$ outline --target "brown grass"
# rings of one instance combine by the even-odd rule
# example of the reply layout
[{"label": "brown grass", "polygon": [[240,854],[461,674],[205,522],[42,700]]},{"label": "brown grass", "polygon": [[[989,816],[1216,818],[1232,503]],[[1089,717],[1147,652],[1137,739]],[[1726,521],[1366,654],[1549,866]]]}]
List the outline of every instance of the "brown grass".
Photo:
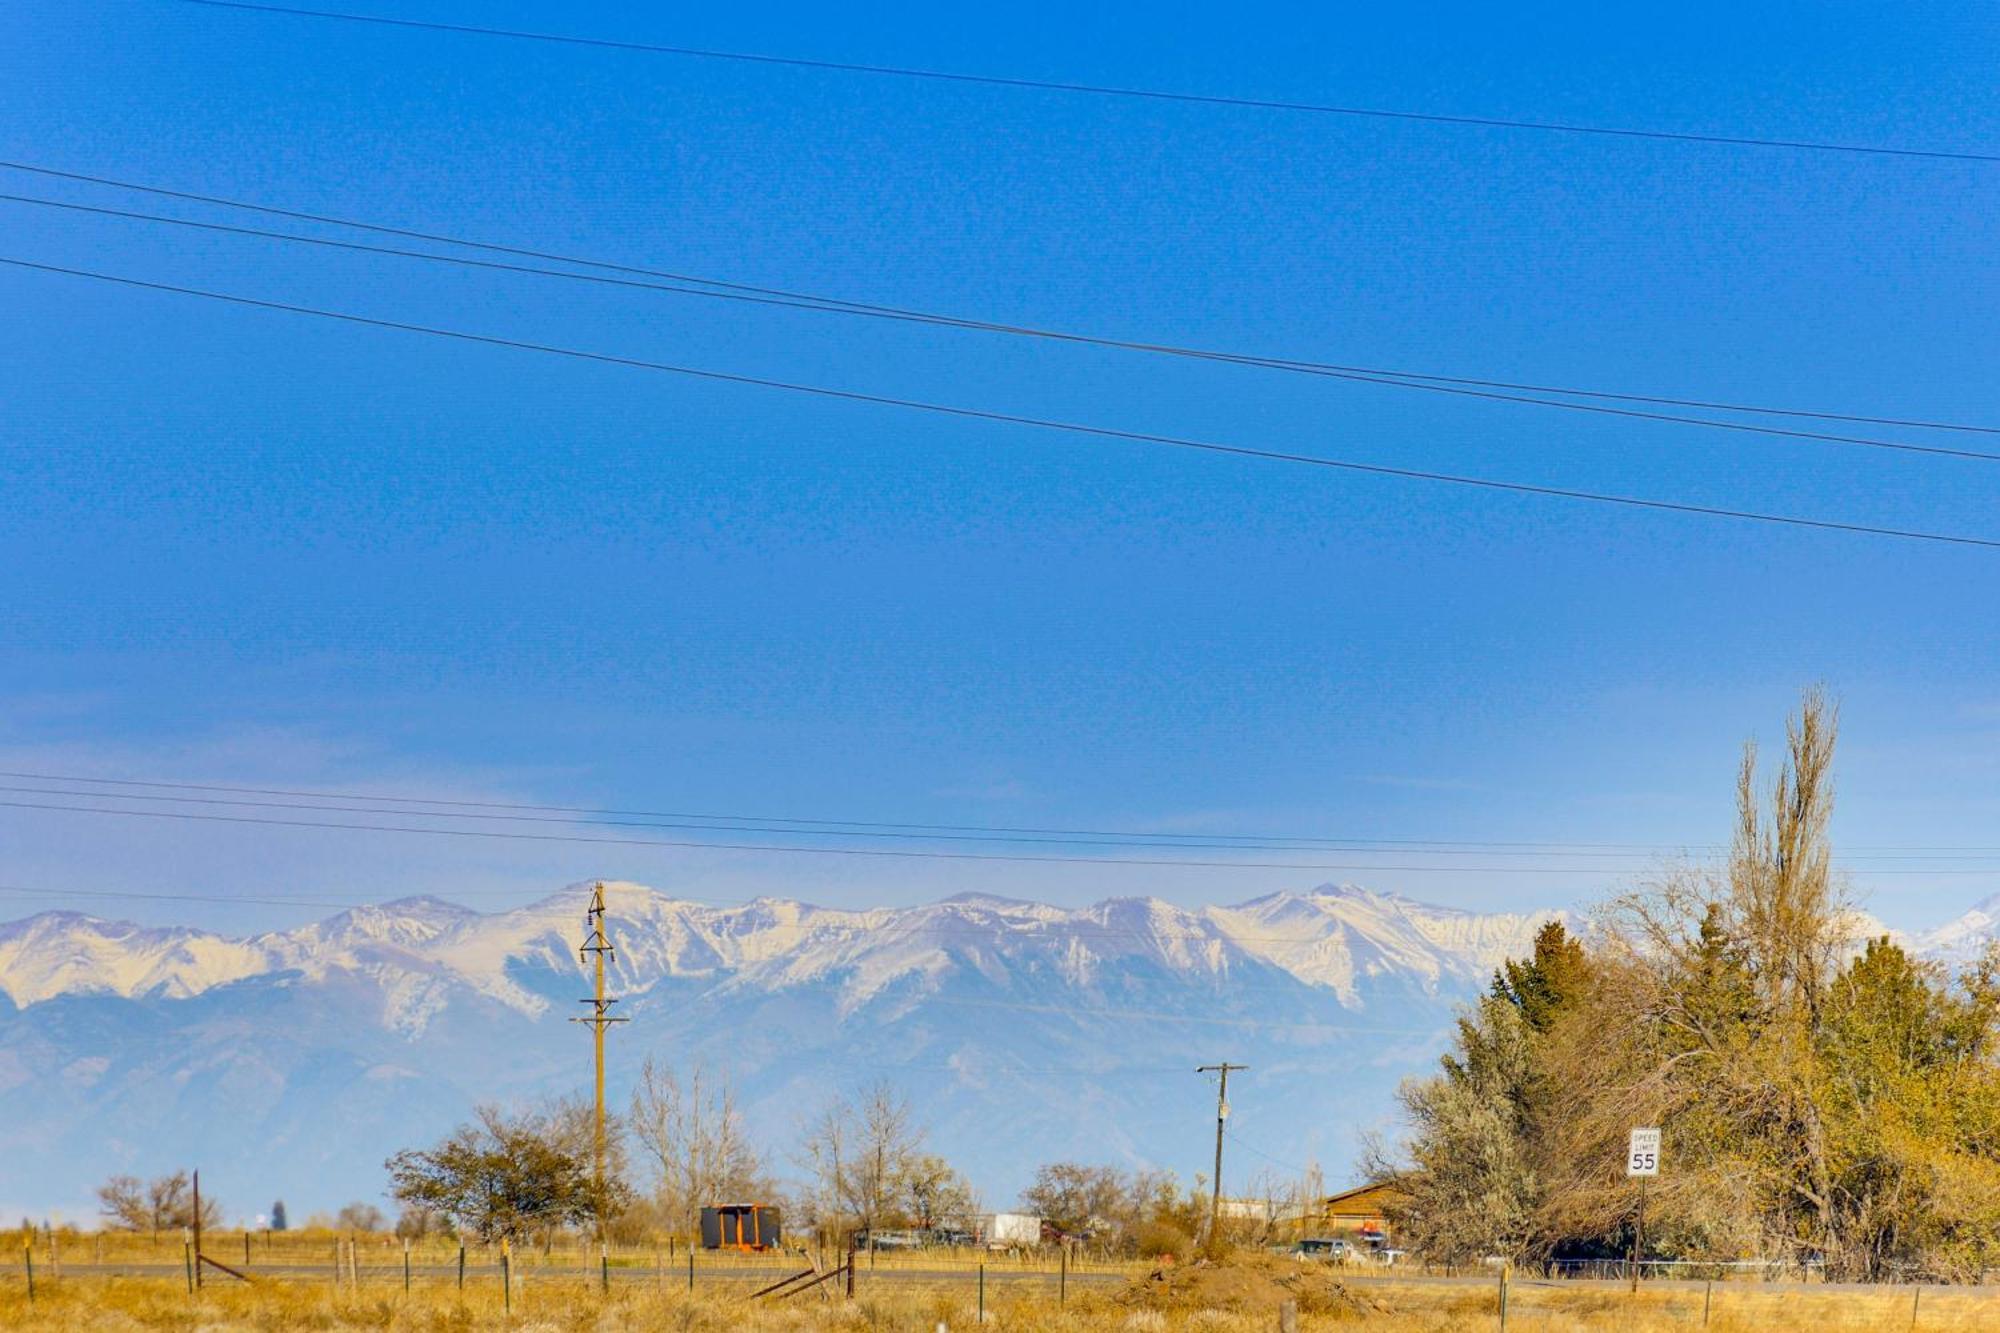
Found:
[{"label": "brown grass", "polygon": [[[18,1274],[0,1284],[0,1329],[32,1329],[63,1333],[235,1333],[302,1329],[399,1333],[627,1333],[920,1333],[977,1327],[974,1290],[966,1283],[926,1286],[863,1280],[857,1298],[745,1304],[743,1288],[687,1292],[644,1284],[616,1285],[608,1296],[577,1278],[528,1278],[508,1314],[492,1282],[459,1293],[451,1283],[422,1285],[406,1296],[398,1283],[336,1289],[324,1281],[265,1281],[249,1287],[218,1283],[191,1297],[180,1280],[95,1278],[41,1279],[33,1307]],[[1229,1309],[1202,1303],[1193,1284],[1176,1289],[1192,1298],[1152,1301],[1117,1288],[1073,1292],[1065,1308],[1041,1291],[988,1288],[988,1327],[1061,1333],[1269,1333],[1277,1327],[1275,1311],[1258,1296]],[[1488,1287],[1435,1285],[1372,1277],[1340,1281],[1358,1300],[1302,1301],[1301,1329],[1417,1333],[1496,1328],[1494,1291]],[[1754,1330],[1910,1329],[1913,1289],[1879,1288],[1860,1292],[1779,1290],[1746,1283],[1716,1284],[1709,1328],[1717,1333],[1749,1333]],[[1636,1296],[1608,1288],[1520,1284],[1511,1295],[1509,1328],[1546,1333],[1652,1333],[1702,1327],[1702,1290],[1644,1290]],[[1926,1289],[1919,1299],[1916,1327],[1923,1330],[1970,1330],[2000,1326],[2000,1291]],[[1233,1287],[1239,1298],[1254,1282]]]}]

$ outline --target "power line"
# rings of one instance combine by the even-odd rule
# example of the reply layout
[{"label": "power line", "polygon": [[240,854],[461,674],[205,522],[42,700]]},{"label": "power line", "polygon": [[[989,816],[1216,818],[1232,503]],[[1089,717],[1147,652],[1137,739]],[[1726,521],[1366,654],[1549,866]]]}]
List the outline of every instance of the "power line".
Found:
[{"label": "power line", "polygon": [[1711,518],[1723,518],[1801,528],[1986,549],[2000,549],[2000,540],[1931,531],[1836,521],[1652,499],[1398,467],[1050,419],[671,364],[338,312],[0,256],[0,262],[12,267],[360,325],[633,368],[868,405],[892,407],[954,418],[1017,426],[1264,461],[1289,463],[1361,474]]},{"label": "power line", "polygon": [[1175,91],[784,56],[386,17],[230,0],[182,0],[212,8],[429,31],[812,70],[1182,104],[1632,139],[1985,163],[2000,162],[1997,154],[1593,125],[1579,123],[1437,113]]},{"label": "power line", "polygon": [[1036,836],[994,833],[954,833],[905,830],[781,826],[765,823],[714,823],[674,819],[610,819],[583,815],[423,809],[414,804],[401,807],[370,806],[301,800],[276,801],[224,796],[200,796],[84,790],[0,783],[0,792],[35,795],[381,815],[391,814],[434,819],[483,820],[593,827],[670,829],[706,832],[759,833],[781,836],[812,836],[935,842],[1007,843],[1056,846],[1255,851],[1341,850],[1377,856],[1452,855],[1551,856],[1601,860],[1623,852],[1562,849],[1503,851],[1476,849],[1457,851],[1434,848],[1317,847],[1292,843],[1250,844],[1220,841],[1170,841]]},{"label": "power line", "polygon": [[[1592,849],[1547,845],[1515,849],[1496,844],[1376,846],[1269,840],[1254,843],[1194,839],[1158,842],[1134,835],[1039,836],[986,830],[947,832],[883,825],[861,828],[820,826],[822,821],[759,822],[748,817],[722,816],[738,822],[704,822],[697,816],[605,818],[586,812],[565,812],[563,807],[537,807],[546,813],[521,813],[514,809],[448,810],[422,808],[435,803],[412,799],[397,805],[382,804],[387,798],[367,798],[377,805],[333,804],[358,800],[338,793],[273,792],[268,794],[316,797],[320,799],[270,800],[247,799],[240,789],[214,788],[193,784],[117,783],[121,786],[165,786],[177,791],[196,790],[237,793],[206,796],[34,786],[0,781],[0,793],[315,812],[547,824],[584,827],[631,828],[930,842],[998,843],[1119,849],[1213,850],[1251,852],[1302,851],[1341,851],[1381,858],[1417,855],[1457,856],[1552,857],[1600,861],[1626,853],[1616,848]],[[1902,854],[1890,856],[1848,855],[1843,860],[1970,861],[1991,859],[1981,855]],[[1391,861],[1372,868],[1395,871],[1407,864]],[[1619,867],[1596,866],[1589,868],[1621,874]]]},{"label": "power line", "polygon": [[[570,835],[490,829],[445,828],[110,807],[0,800],[0,808],[56,811],[141,818],[170,819],[224,823],[562,843],[791,854],[1099,866],[1137,866],[1231,870],[1390,871],[1401,873],[1572,874],[1624,874],[1609,867],[1473,866],[1391,866],[1329,863],[1067,856],[1048,854],[989,853],[888,848],[835,847]],[[1924,874],[1989,873],[1970,871],[1917,871]]]},{"label": "power line", "polygon": [[[1552,842],[1364,838],[1323,835],[1272,835],[1241,833],[1178,833],[1156,830],[1117,830],[1035,826],[947,824],[673,811],[369,794],[327,789],[255,786],[99,777],[79,774],[0,770],[0,779],[67,782],[109,786],[315,798],[474,809],[661,819],[696,819],[812,826],[792,831],[817,832],[820,827],[1013,834],[1065,835],[1082,838],[1158,840],[1158,845],[1170,845],[1168,840],[1229,840],[1229,845],[1287,844],[1286,850],[1301,844],[1316,844],[1320,850],[1355,850],[1376,845],[1421,849],[1552,849],[1591,848],[1609,851],[1661,852],[1663,844],[1566,841]],[[1676,844],[1678,850],[1715,849],[1722,844]],[[1997,851],[2000,847],[1936,849],[1940,850]],[[1916,847],[1890,850],[1933,850]]]},{"label": "power line", "polygon": [[[1558,395],[1604,401],[1951,432],[2000,434],[2000,426],[1846,413],[1631,393],[1204,349],[1153,341],[1120,339],[881,304],[501,244],[273,206],[0,159],[2,169],[379,234],[717,289],[712,293],[660,287],[686,295],[737,294],[737,299],[772,298],[768,303],[830,313],[861,315],[977,331],[1024,336],[1405,387],[1434,385]],[[290,240],[366,249],[335,241],[111,210],[10,195],[14,200]],[[384,249],[390,254],[455,263],[451,256]],[[584,279],[584,274],[550,274]]]},{"label": "power line", "polygon": [[1245,1141],[1235,1130],[1231,1129],[1226,1132],[1230,1142],[1272,1165],[1289,1170],[1301,1176],[1311,1175],[1313,1168],[1305,1167],[1273,1156]]},{"label": "power line", "polygon": [[[400,805],[676,820],[693,819],[850,828],[1013,834],[1065,835],[1086,838],[1166,840],[1191,838],[1204,844],[1223,839],[1250,844],[1317,844],[1323,850],[1364,850],[1377,846],[1423,850],[1452,849],[1589,849],[1660,854],[1724,848],[1725,843],[1677,843],[1409,839],[1308,834],[1180,833],[1150,829],[1105,829],[1018,825],[947,824],[751,814],[676,811],[364,793],[324,788],[255,786],[106,777],[64,772],[0,770],[0,779],[83,783],[96,785],[388,803]],[[1852,844],[1849,851],[1920,853],[1931,852],[2000,853],[2000,845]],[[818,827],[785,831],[818,832]]]},{"label": "power line", "polygon": [[1300,361],[1145,343],[914,312],[858,306],[823,297],[754,295],[734,290],[716,290],[380,246],[49,199],[0,193],[0,202],[12,203],[362,253],[674,295],[764,305],[787,309],[1023,336],[1035,339],[1172,356],[1436,394],[1803,441],[1836,444],[1999,463],[2000,454],[1970,449],[1726,420],[1591,403],[1564,401]]}]

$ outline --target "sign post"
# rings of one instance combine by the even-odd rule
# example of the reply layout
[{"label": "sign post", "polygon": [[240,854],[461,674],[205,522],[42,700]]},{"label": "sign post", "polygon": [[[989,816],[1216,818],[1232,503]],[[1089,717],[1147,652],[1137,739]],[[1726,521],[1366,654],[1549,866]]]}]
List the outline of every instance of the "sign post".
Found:
[{"label": "sign post", "polygon": [[1630,1290],[1636,1294],[1639,1278],[1639,1261],[1644,1242],[1646,1182],[1659,1174],[1662,1133],[1658,1127],[1632,1128],[1629,1135],[1626,1175],[1639,1181],[1637,1220],[1631,1251],[1630,1272]]}]

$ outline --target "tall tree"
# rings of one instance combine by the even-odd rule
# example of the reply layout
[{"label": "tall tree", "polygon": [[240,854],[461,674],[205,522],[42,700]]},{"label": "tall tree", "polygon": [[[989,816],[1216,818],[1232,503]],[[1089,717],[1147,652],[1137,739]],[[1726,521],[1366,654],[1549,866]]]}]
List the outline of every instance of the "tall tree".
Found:
[{"label": "tall tree", "polygon": [[886,1081],[877,1081],[853,1097],[838,1096],[819,1114],[806,1135],[803,1159],[813,1181],[816,1212],[829,1219],[845,1218],[872,1232],[900,1219],[895,1208],[897,1183],[905,1176],[909,1162],[921,1152],[927,1134],[915,1119],[908,1101]]},{"label": "tall tree", "polygon": [[754,1202],[769,1196],[771,1189],[758,1156],[743,1127],[729,1082],[708,1076],[699,1064],[682,1075],[649,1059],[643,1065],[630,1116],[633,1133],[653,1173],[655,1202],[668,1226],[691,1234],[703,1207],[717,1204]]}]

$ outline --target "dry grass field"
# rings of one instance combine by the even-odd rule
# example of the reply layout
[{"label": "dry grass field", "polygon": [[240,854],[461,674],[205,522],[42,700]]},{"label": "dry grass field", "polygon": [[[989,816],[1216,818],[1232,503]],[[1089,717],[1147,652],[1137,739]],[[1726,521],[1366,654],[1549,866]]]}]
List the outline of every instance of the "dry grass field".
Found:
[{"label": "dry grass field", "polygon": [[[605,1290],[588,1277],[550,1270],[525,1276],[507,1303],[497,1281],[470,1282],[462,1292],[451,1278],[416,1278],[406,1293],[399,1275],[367,1277],[359,1289],[323,1278],[270,1276],[248,1285],[217,1278],[193,1295],[179,1276],[39,1275],[32,1305],[19,1270],[0,1283],[0,1328],[115,1333],[161,1330],[209,1333],[300,1329],[454,1333],[504,1329],[553,1333],[822,1333],[924,1333],[979,1327],[977,1284],[957,1275],[929,1279],[914,1271],[862,1275],[856,1297],[807,1295],[778,1304],[746,1300],[752,1284],[719,1281],[698,1290],[629,1277]],[[1072,1286],[1064,1304],[1046,1282],[989,1282],[984,1303],[987,1327],[1079,1333],[1272,1333],[1279,1328],[1278,1298],[1294,1299],[1301,1330],[1350,1329],[1400,1333],[1499,1328],[1495,1285],[1387,1277],[1336,1277],[1267,1260],[1180,1271],[1168,1280],[1103,1280]],[[1604,1330],[1632,1333],[1705,1327],[1730,1333],[1758,1330],[1970,1330],[2000,1326],[2000,1289],[1799,1289],[1744,1283],[1645,1288],[1635,1296],[1613,1286],[1522,1282],[1510,1289],[1508,1328],[1563,1333]]]}]

